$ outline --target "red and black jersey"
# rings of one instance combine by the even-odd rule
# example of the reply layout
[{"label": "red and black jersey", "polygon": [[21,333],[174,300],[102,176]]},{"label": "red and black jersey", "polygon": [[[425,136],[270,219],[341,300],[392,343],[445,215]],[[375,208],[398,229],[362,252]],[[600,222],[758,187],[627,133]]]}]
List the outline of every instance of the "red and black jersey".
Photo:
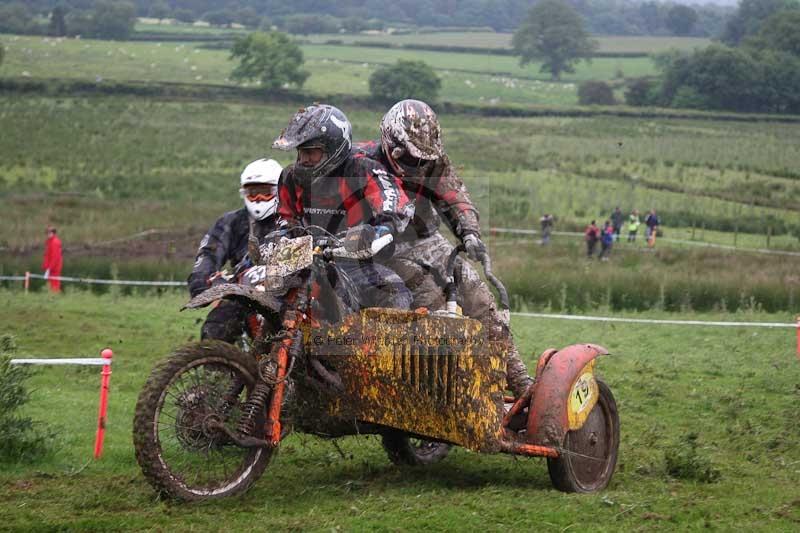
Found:
[{"label": "red and black jersey", "polygon": [[336,171],[336,176],[315,179],[312,187],[304,187],[294,175],[294,164],[286,167],[282,172],[278,187],[279,203],[278,214],[285,223],[291,225],[318,225],[335,234],[361,224],[386,225],[396,237],[403,232],[411,219],[414,209],[396,178],[388,174],[383,166],[362,154],[350,156]]},{"label": "red and black jersey", "polygon": [[[413,219],[403,236],[403,240],[412,240],[427,237],[438,231],[442,216],[447,222],[449,227],[457,237],[461,238],[470,233],[480,236],[480,230],[478,212],[471,200],[463,182],[458,176],[448,157],[445,156],[436,161],[428,176],[421,177],[400,177],[402,187],[409,199],[415,203],[415,211]],[[368,141],[355,144],[354,153],[360,153],[379,162],[388,168],[388,159],[384,153],[380,142]]]}]

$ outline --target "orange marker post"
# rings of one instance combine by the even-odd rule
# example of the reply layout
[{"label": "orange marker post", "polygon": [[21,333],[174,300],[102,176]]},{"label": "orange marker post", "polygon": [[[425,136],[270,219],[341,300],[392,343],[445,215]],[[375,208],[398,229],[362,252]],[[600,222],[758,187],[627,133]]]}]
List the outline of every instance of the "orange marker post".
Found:
[{"label": "orange marker post", "polygon": [[26,294],[27,294],[29,290],[30,280],[30,272],[26,270],[25,274],[24,285],[24,290]]},{"label": "orange marker post", "polygon": [[797,355],[799,361],[800,359],[800,317],[799,315],[796,319],[797,344]]},{"label": "orange marker post", "polygon": [[101,352],[101,357],[107,360],[107,364],[103,365],[101,375],[100,403],[99,404],[98,422],[94,452],[94,458],[98,459],[102,456],[106,421],[109,386],[111,371],[111,364],[113,353],[111,349],[107,348]]}]

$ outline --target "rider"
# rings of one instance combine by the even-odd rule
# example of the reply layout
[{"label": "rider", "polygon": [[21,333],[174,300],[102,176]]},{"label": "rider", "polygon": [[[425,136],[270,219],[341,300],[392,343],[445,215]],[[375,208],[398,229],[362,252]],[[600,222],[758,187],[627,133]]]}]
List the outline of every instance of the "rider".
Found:
[{"label": "rider", "polygon": [[[333,106],[316,104],[297,111],[272,147],[282,150],[297,150],[296,162],[286,167],[282,173],[279,185],[279,214],[282,225],[288,229],[297,226],[318,226],[333,234],[347,231],[346,243],[354,243],[353,249],[362,249],[388,233],[395,238],[404,231],[413,213],[413,208],[396,179],[388,174],[382,165],[360,154],[356,156],[352,154],[352,125],[342,111]],[[390,307],[404,309],[410,308],[412,298],[410,293],[398,276],[387,267],[370,261],[349,261],[337,260],[337,264],[358,288],[359,303],[365,307]]]},{"label": "rider", "polygon": [[[464,244],[468,257],[473,260],[481,260],[487,250],[481,239],[478,212],[443,148],[439,123],[435,113],[426,103],[416,100],[404,100],[395,104],[381,120],[381,141],[360,143],[357,149],[383,164],[400,178],[405,192],[415,202],[415,215],[412,222],[401,235],[394,254],[389,264],[401,277],[412,292],[415,306],[439,309],[444,306],[444,293],[436,278],[444,279],[444,265],[454,248],[439,231],[442,216],[452,231]],[[493,337],[510,340],[507,369],[508,385],[517,396],[521,395],[532,382],[511,337],[508,323],[497,310],[495,300],[487,286],[468,262],[458,260],[455,273],[460,285],[460,303],[465,315],[480,320]],[[434,269],[438,276],[431,274]]]},{"label": "rider", "polygon": [[[209,287],[213,276],[229,261],[234,268],[247,257],[250,234],[259,239],[277,229],[277,186],[282,167],[275,160],[259,159],[245,166],[240,178],[240,194],[244,200],[245,207],[224,214],[202,239],[192,271],[188,278],[189,291],[193,298]],[[201,339],[217,339],[233,343],[242,335],[248,311],[240,304],[230,300],[223,300],[209,313],[201,331]]]}]

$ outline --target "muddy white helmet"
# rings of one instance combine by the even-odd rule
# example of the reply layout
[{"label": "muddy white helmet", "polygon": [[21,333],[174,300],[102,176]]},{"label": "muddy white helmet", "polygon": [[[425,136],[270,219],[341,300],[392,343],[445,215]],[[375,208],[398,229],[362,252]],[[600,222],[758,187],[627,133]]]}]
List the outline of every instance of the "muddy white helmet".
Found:
[{"label": "muddy white helmet", "polygon": [[278,202],[277,193],[278,180],[283,169],[280,164],[271,159],[259,159],[248,164],[242,172],[240,180],[240,194],[251,217],[256,220],[261,220],[275,214]]}]

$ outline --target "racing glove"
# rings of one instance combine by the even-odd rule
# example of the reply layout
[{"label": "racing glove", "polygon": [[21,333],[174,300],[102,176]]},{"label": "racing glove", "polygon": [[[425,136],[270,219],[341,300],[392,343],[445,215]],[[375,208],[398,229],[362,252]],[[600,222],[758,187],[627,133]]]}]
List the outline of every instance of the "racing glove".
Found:
[{"label": "racing glove", "polygon": [[467,255],[470,260],[477,261],[482,260],[486,253],[486,246],[477,235],[471,233],[464,236],[463,241]]},{"label": "racing glove", "polygon": [[359,225],[348,229],[344,241],[344,248],[349,252],[354,252],[369,249],[374,241],[392,231],[386,226]]}]

